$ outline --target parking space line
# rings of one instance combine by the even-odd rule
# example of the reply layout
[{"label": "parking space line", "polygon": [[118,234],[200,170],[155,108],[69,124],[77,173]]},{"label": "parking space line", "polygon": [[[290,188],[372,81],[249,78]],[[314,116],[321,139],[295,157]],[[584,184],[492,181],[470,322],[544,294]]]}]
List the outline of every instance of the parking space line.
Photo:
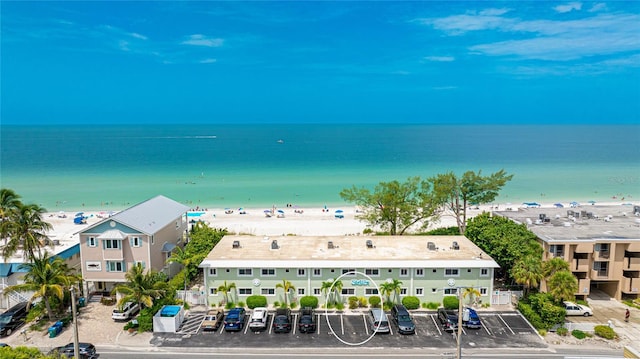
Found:
[{"label": "parking space line", "polygon": [[343,337],[344,335],[344,327],[343,314],[340,314],[341,327],[341,331]]},{"label": "parking space line", "polygon": [[275,318],[275,313],[272,317],[271,315],[271,321],[269,327],[269,334],[272,334],[273,324],[273,322]]},{"label": "parking space line", "polygon": [[369,336],[368,327],[367,319],[365,315],[363,313],[362,317],[365,329],[366,335]]},{"label": "parking space line", "polygon": [[498,314],[498,317],[509,330],[514,336],[515,334],[515,333],[511,328],[504,320],[500,314]]},{"label": "parking space line", "polygon": [[245,326],[244,330],[244,334],[246,334],[249,328],[249,321],[247,319],[247,317],[249,317],[248,319],[250,320],[250,318],[251,317],[247,316],[245,318],[244,325]]},{"label": "parking space line", "polygon": [[492,332],[488,329],[488,326],[487,328],[482,320],[481,323],[482,326],[485,330],[490,336],[494,336]]},{"label": "parking space line", "polygon": [[294,336],[296,331],[297,325],[298,316],[297,313],[295,313],[293,314],[294,318],[292,322],[292,327],[293,325],[292,332],[292,333]]},{"label": "parking space line", "polygon": [[431,319],[433,323],[438,331],[439,335],[442,335],[442,333],[438,324],[434,318],[434,315],[429,315],[429,316]]},{"label": "parking space line", "polygon": [[321,322],[320,318],[320,314],[316,314],[317,318],[316,319],[316,325],[317,323],[316,327],[317,327],[316,329],[318,334],[320,334],[321,333],[320,328]]}]

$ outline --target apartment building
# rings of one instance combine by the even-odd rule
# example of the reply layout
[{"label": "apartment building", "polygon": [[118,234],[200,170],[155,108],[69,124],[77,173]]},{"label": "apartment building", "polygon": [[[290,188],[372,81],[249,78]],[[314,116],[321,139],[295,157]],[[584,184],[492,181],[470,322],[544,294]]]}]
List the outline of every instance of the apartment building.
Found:
[{"label": "apartment building", "polygon": [[294,302],[307,295],[317,296],[320,304],[325,303],[326,293],[322,284],[339,278],[342,283],[341,297],[345,300],[350,296],[367,297],[378,295],[379,286],[385,281],[400,280],[400,297],[410,295],[418,297],[422,303],[431,302],[441,303],[444,296],[455,295],[464,287],[473,287],[481,293],[480,302],[489,303],[493,287],[494,270],[499,265],[478,247],[463,236],[375,236],[371,237],[351,236],[281,236],[275,237],[231,236],[227,235],[221,240],[200,265],[204,272],[205,289],[209,305],[221,305],[226,295],[217,290],[221,285],[234,283],[236,289],[226,294],[232,302],[245,301],[249,295],[265,295],[270,304],[284,302],[284,291],[275,285],[288,281],[296,288],[288,300]]},{"label": "apartment building", "polygon": [[543,260],[558,257],[562,258],[570,264],[570,269],[578,280],[579,288],[575,294],[578,299],[586,299],[593,290],[600,290],[617,300],[638,298],[640,291],[640,207],[629,204],[613,206],[600,206],[595,204],[579,206],[572,208],[524,208],[517,211],[507,211],[494,213],[524,224],[536,235],[544,250]]},{"label": "apartment building", "polygon": [[176,246],[183,244],[188,229],[187,216],[188,207],[163,196],[157,196],[102,220],[86,228],[79,232],[81,265],[83,278],[87,284],[88,292],[112,290],[115,283],[124,282],[126,273],[132,265],[140,263],[143,267],[165,272],[169,275],[174,274],[167,260]]}]

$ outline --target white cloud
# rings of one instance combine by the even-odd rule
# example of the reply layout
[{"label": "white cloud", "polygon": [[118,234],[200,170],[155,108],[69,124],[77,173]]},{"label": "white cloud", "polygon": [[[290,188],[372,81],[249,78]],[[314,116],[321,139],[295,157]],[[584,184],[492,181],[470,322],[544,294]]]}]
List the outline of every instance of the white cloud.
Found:
[{"label": "white cloud", "polygon": [[120,40],[119,42],[118,40],[118,46],[120,50],[129,52],[130,50],[129,46],[129,42],[128,42],[124,40]]},{"label": "white cloud", "polygon": [[217,59],[213,58],[206,58],[208,59],[204,59],[198,62],[202,64],[207,64],[216,63],[217,61]]},{"label": "white cloud", "polygon": [[443,18],[429,19],[416,19],[417,22],[427,25],[431,25],[436,29],[446,32],[451,35],[461,35],[467,32],[481,30],[496,29],[508,26],[513,20],[492,14],[485,15],[481,14],[477,15],[473,14],[466,14],[462,15],[454,15]]},{"label": "white cloud", "polygon": [[131,36],[135,38],[143,40],[147,40],[148,38],[145,36],[138,33],[133,32],[135,33],[130,33],[130,37]]},{"label": "white cloud", "polygon": [[181,43],[182,44],[197,46],[214,47],[219,47],[223,45],[225,39],[217,38],[213,38],[200,34],[194,34],[187,37],[189,38]]},{"label": "white cloud", "polygon": [[499,16],[504,14],[510,11],[510,9],[504,8],[491,8],[489,9],[481,10],[481,11],[477,13],[482,16]]},{"label": "white cloud", "polygon": [[411,73],[407,71],[402,70],[399,70],[391,72],[391,74],[396,75],[410,75]]},{"label": "white cloud", "polygon": [[424,60],[436,62],[451,62],[455,60],[455,58],[451,56],[427,56],[423,58]]},{"label": "white cloud", "polygon": [[603,11],[607,9],[607,7],[605,3],[596,3],[587,11],[592,12],[596,12]]},{"label": "white cloud", "polygon": [[570,12],[574,10],[579,11],[582,9],[582,3],[580,2],[571,2],[563,5],[559,5],[553,8],[556,12],[563,13]]},{"label": "white cloud", "polygon": [[441,86],[437,87],[432,87],[433,90],[443,91],[446,90],[452,90],[457,89],[457,86]]}]

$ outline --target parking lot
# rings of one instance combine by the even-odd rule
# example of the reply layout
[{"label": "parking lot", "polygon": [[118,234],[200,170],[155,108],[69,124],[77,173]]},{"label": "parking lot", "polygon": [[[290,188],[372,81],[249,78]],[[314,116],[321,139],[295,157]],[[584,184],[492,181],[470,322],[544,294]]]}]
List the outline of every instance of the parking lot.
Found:
[{"label": "parking lot", "polygon": [[[219,348],[250,347],[259,348],[280,347],[284,344],[289,347],[296,348],[340,347],[350,345],[361,345],[366,347],[443,348],[455,348],[456,342],[454,334],[443,331],[435,312],[420,312],[412,314],[417,332],[413,335],[399,335],[390,315],[391,329],[390,334],[377,334],[368,340],[373,335],[365,312],[345,313],[326,313],[319,309],[316,313],[317,330],[313,333],[299,333],[297,327],[299,315],[296,311],[292,313],[293,328],[290,333],[274,333],[272,329],[273,313],[269,313],[268,328],[260,332],[253,332],[248,329],[249,311],[246,316],[244,330],[237,332],[226,332],[222,325],[216,332],[204,332],[199,327],[205,312],[191,312],[185,321],[179,333],[155,333],[151,343],[158,346],[185,347],[214,347]],[[482,327],[478,329],[462,328],[462,348],[546,348],[547,344],[543,341],[518,312],[480,312]]]}]

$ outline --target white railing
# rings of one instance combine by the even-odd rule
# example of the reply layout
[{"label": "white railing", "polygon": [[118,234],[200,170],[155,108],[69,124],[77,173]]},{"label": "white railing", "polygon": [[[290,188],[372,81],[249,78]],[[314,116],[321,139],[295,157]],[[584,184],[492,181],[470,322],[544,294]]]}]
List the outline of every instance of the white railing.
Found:
[{"label": "white railing", "polygon": [[202,291],[198,290],[187,290],[185,298],[185,290],[176,290],[176,299],[184,300],[186,302],[192,305],[206,305],[206,297]]},{"label": "white railing", "polygon": [[[26,296],[19,292],[13,291],[5,291],[5,289],[10,286],[0,282],[0,292],[4,297],[8,299],[7,308],[8,308],[19,303],[29,301],[30,297],[26,297]],[[2,307],[5,302],[0,300],[0,307]]]}]

